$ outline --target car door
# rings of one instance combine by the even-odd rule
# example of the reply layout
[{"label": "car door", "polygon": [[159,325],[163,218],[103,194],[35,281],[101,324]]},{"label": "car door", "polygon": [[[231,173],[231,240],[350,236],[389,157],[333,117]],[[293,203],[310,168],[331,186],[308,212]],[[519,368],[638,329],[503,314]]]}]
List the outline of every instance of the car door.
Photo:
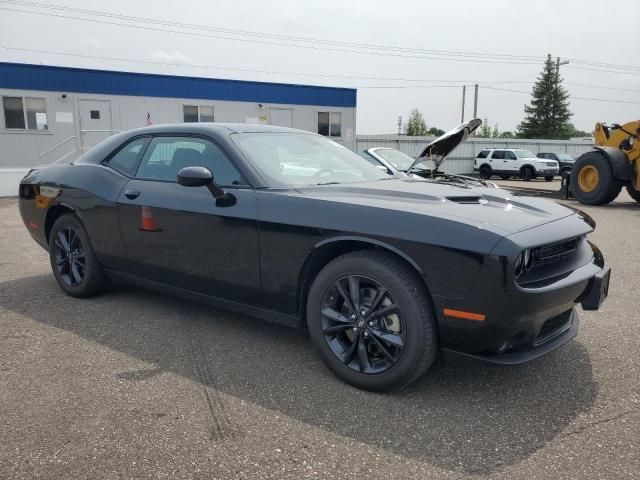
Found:
[{"label": "car door", "polygon": [[503,162],[504,166],[504,170],[511,173],[519,173],[519,160],[515,153],[511,151],[507,150],[508,151],[504,151],[504,158]]},{"label": "car door", "polygon": [[491,155],[489,162],[493,171],[500,173],[507,171],[505,162],[504,158],[505,158],[505,150],[494,150]]},{"label": "car door", "polygon": [[[249,304],[257,304],[259,297],[259,269],[257,215],[255,194],[222,149],[211,139],[185,136],[155,136],[149,142],[139,164],[135,178],[130,179],[121,193],[117,203],[117,211],[123,245],[126,253],[126,264],[120,268],[130,275],[184,289],[217,297]],[[217,202],[206,187],[184,187],[176,182],[177,171],[188,166],[204,166],[212,171],[215,181],[234,197],[234,202]]]}]

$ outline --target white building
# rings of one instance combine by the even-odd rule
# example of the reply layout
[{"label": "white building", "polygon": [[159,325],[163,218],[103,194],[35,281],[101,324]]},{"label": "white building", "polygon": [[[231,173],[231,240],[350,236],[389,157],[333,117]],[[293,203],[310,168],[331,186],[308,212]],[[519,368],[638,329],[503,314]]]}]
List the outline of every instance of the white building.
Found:
[{"label": "white building", "polygon": [[144,126],[149,122],[154,124],[203,121],[260,123],[298,128],[326,135],[351,149],[355,149],[356,93],[354,89],[134,73],[0,62],[0,196],[17,195],[18,182],[32,166],[70,161],[103,139],[116,132]]}]

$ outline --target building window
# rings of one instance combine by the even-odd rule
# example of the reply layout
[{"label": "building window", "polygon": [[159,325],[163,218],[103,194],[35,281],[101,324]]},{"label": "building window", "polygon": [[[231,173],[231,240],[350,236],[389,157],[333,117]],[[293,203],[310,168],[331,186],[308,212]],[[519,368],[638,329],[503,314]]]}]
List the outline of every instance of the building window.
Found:
[{"label": "building window", "polygon": [[5,128],[10,129],[48,130],[48,126],[45,100],[43,98],[19,97],[3,97],[3,105],[5,124]]},{"label": "building window", "polygon": [[334,137],[341,137],[341,112],[318,112],[318,133],[325,136]]},{"label": "building window", "polygon": [[200,122],[214,122],[214,106],[208,106],[183,105],[183,119],[185,123]]},{"label": "building window", "polygon": [[93,119],[100,119],[100,111],[98,110],[91,110],[90,113],[90,118]]}]

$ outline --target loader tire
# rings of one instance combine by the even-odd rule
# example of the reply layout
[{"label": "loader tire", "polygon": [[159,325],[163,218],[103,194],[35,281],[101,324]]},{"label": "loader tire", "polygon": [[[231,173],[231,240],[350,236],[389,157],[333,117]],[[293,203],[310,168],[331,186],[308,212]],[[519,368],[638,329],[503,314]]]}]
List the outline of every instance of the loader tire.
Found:
[{"label": "loader tire", "polygon": [[629,195],[636,201],[640,203],[640,191],[635,189],[632,184],[628,184],[626,188]]},{"label": "loader tire", "polygon": [[603,205],[608,203],[617,197],[621,190],[623,185],[621,181],[614,176],[610,162],[605,156],[598,152],[594,151],[583,154],[577,159],[571,173],[570,180],[571,191],[574,197],[581,203],[589,205]]}]

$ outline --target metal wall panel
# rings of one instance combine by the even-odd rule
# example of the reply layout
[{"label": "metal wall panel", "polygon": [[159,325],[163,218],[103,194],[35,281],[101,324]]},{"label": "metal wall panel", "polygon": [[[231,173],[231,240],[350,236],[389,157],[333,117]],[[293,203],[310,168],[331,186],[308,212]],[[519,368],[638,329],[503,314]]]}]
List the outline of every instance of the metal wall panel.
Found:
[{"label": "metal wall panel", "polygon": [[[474,158],[482,150],[488,148],[516,148],[529,150],[536,154],[540,152],[552,152],[567,153],[575,157],[592,149],[592,143],[581,141],[547,140],[529,139],[500,139],[470,138],[454,150],[443,165],[441,169],[447,173],[468,174],[473,172]],[[356,141],[356,147],[359,151],[374,147],[389,147],[398,149],[413,157],[419,155],[427,144],[436,139],[431,137],[418,137],[391,135],[358,135]]]}]

